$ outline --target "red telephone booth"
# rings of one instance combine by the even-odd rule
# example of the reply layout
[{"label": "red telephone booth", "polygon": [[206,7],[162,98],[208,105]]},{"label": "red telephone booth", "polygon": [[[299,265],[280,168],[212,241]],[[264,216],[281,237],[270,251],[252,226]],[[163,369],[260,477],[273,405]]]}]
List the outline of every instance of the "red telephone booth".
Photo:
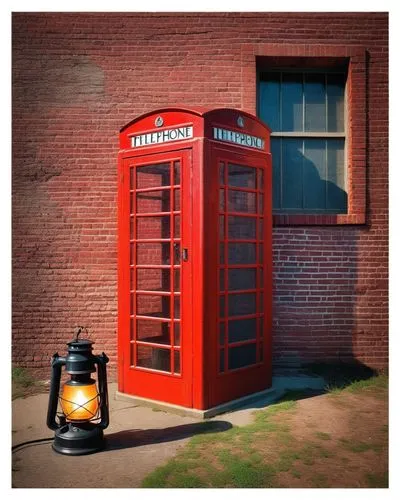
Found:
[{"label": "red telephone booth", "polygon": [[272,261],[271,234],[272,224],[270,130],[254,116],[234,109],[171,108],[157,110],[134,119],[121,130],[119,161],[119,277],[118,297],[119,393],[202,410],[271,387]]}]

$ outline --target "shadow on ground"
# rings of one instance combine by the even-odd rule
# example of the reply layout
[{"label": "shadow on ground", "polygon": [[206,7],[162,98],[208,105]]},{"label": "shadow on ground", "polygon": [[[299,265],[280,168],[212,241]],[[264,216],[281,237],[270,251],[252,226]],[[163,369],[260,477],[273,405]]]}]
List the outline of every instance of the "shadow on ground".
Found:
[{"label": "shadow on ground", "polygon": [[204,422],[180,425],[166,428],[148,429],[144,430],[140,429],[135,429],[109,434],[106,435],[106,446],[104,451],[110,451],[159,443],[166,442],[175,441],[191,437],[199,434],[223,432],[232,428],[232,424],[225,421],[214,421],[210,422]]},{"label": "shadow on ground", "polygon": [[322,376],[326,382],[326,391],[335,388],[342,389],[356,381],[365,380],[378,375],[378,371],[356,360],[352,362],[346,363],[310,363],[304,366],[304,369],[311,374]]}]

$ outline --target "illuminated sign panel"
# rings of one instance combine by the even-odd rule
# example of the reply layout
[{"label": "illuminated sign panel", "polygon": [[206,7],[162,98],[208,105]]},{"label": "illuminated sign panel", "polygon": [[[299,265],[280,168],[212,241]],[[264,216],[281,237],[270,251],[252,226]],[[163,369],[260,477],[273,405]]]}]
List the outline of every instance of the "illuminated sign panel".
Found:
[{"label": "illuminated sign panel", "polygon": [[157,130],[159,131],[133,136],[131,138],[131,147],[140,147],[147,146],[169,142],[180,140],[189,139],[193,137],[193,126],[178,127],[180,128]]},{"label": "illuminated sign panel", "polygon": [[220,141],[233,143],[242,146],[244,146],[261,150],[264,150],[265,142],[262,138],[250,135],[240,132],[230,130],[216,127],[213,127],[213,138]]}]

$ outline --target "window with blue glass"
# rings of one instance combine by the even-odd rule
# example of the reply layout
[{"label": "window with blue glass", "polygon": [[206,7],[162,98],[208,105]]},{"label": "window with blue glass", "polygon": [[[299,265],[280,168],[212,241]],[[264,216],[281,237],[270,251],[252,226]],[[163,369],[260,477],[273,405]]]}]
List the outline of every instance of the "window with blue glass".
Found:
[{"label": "window with blue glass", "polygon": [[272,129],[271,140],[271,149],[273,165],[273,208],[275,213],[296,214],[347,213],[347,195],[345,157],[346,140],[345,113],[345,92],[346,76],[345,72],[279,71],[259,71],[258,96],[258,116]]}]

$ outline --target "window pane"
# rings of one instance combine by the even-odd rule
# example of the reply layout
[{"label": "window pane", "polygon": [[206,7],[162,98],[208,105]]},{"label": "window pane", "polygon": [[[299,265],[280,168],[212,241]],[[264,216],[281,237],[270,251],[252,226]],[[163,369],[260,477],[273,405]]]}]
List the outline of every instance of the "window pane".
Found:
[{"label": "window pane", "polygon": [[219,371],[222,372],[225,370],[225,362],[224,349],[222,349],[220,350],[219,363]]},{"label": "window pane", "polygon": [[155,317],[166,318],[170,318],[170,296],[149,295],[145,295],[137,294],[137,307],[136,314],[142,316]]},{"label": "window pane", "polygon": [[258,239],[261,240],[263,239],[264,235],[264,218],[260,218],[259,221],[259,230]]},{"label": "window pane", "polygon": [[281,208],[281,139],[279,138],[271,137],[271,143],[272,165],[272,186],[273,194],[272,192],[273,202],[273,208],[277,209]]},{"label": "window pane", "polygon": [[153,343],[163,344],[170,345],[170,323],[157,321],[145,320],[140,319],[136,321],[136,336],[137,340]]},{"label": "window pane", "polygon": [[239,342],[239,341],[256,339],[257,331],[257,318],[252,318],[250,319],[232,320],[228,321],[228,341],[231,342]]},{"label": "window pane", "polygon": [[264,170],[263,168],[259,168],[258,171],[258,183],[257,187],[259,190],[263,190],[265,189],[264,180]]},{"label": "window pane", "polygon": [[181,219],[180,215],[175,215],[174,218],[174,238],[180,238],[181,232]]},{"label": "window pane", "polygon": [[174,373],[180,374],[180,351],[174,351]]},{"label": "window pane", "polygon": [[175,185],[179,185],[180,183],[180,162],[179,160],[174,162],[174,183]]},{"label": "window pane", "polygon": [[170,238],[170,215],[165,216],[147,217],[137,217],[137,239],[166,239]]},{"label": "window pane", "polygon": [[260,119],[266,123],[273,131],[280,131],[280,73],[265,73],[261,75],[262,80],[267,80],[265,81],[260,81],[259,90],[259,103]]},{"label": "window pane", "polygon": [[264,335],[265,325],[265,316],[261,316],[259,320],[260,322],[259,327],[260,325],[260,337],[261,339]]},{"label": "window pane", "polygon": [[234,316],[256,314],[256,293],[246,293],[244,294],[237,294],[228,296],[228,316]]},{"label": "window pane", "polygon": [[256,263],[256,245],[252,243],[228,243],[228,264],[249,264]]},{"label": "window pane", "polygon": [[306,72],[304,79],[305,127],[305,131],[326,132],[326,102],[325,79],[325,74],[307,74]]},{"label": "window pane", "polygon": [[181,256],[180,243],[176,242],[173,245],[173,251],[174,265],[179,265]]},{"label": "window pane", "polygon": [[258,193],[258,213],[262,215],[264,210],[264,195],[262,193]]},{"label": "window pane", "polygon": [[137,290],[167,291],[170,291],[170,269],[159,269],[161,268],[154,269],[148,268],[146,269],[137,269],[137,282],[136,286]]},{"label": "window pane", "polygon": [[326,102],[325,79],[325,74],[305,74],[304,94],[305,102],[305,131],[326,131]]},{"label": "window pane", "polygon": [[225,306],[226,302],[225,299],[225,295],[221,295],[219,300],[220,304],[219,309],[219,316],[220,318],[225,317],[226,313],[225,310]]},{"label": "window pane", "polygon": [[155,165],[143,166],[137,167],[136,172],[136,183],[138,189],[145,188],[155,187],[166,186],[170,185],[170,167],[169,163]]},{"label": "window pane", "polygon": [[228,282],[229,290],[238,290],[253,289],[257,288],[256,285],[256,268],[245,268],[243,269],[229,269],[228,274]]},{"label": "window pane", "polygon": [[175,292],[179,292],[180,290],[180,269],[174,269],[173,274],[174,272],[174,290]]},{"label": "window pane", "polygon": [[303,131],[303,93],[302,74],[289,74],[282,74],[282,131]]},{"label": "window pane", "polygon": [[174,322],[174,345],[179,346],[180,346],[180,322]]},{"label": "window pane", "polygon": [[256,185],[256,170],[255,168],[238,165],[228,164],[228,185],[235,187],[241,187],[255,189]]},{"label": "window pane", "polygon": [[225,339],[225,322],[221,322],[220,324],[219,341],[220,345],[224,345]]},{"label": "window pane", "polygon": [[223,212],[225,211],[225,189],[220,189],[219,192],[219,210]]},{"label": "window pane", "polygon": [[256,213],[256,194],[242,191],[238,191],[228,190],[228,211],[233,212]]},{"label": "window pane", "polygon": [[260,243],[259,246],[259,256],[258,260],[260,264],[262,264],[264,260],[264,247],[262,243]]},{"label": "window pane", "polygon": [[257,219],[252,217],[228,216],[228,239],[256,239],[256,225]]},{"label": "window pane", "polygon": [[328,116],[328,132],[344,132],[344,100],[345,78],[344,74],[327,74],[327,94]]},{"label": "window pane", "polygon": [[219,272],[220,274],[220,291],[224,291],[225,289],[225,272],[222,268]]},{"label": "window pane", "polygon": [[304,208],[325,209],[326,207],[326,148],[326,140],[316,139],[304,140],[303,176],[304,194]]},{"label": "window pane", "polygon": [[220,215],[219,218],[219,236],[220,240],[223,240],[225,235],[225,228],[224,223],[225,225],[225,219],[223,215]]},{"label": "window pane", "polygon": [[220,162],[219,167],[219,181],[221,185],[224,185],[225,183],[225,170],[224,163]]},{"label": "window pane", "polygon": [[168,188],[167,190],[146,192],[138,192],[136,195],[137,213],[144,213],[165,212],[170,211],[170,191]]},{"label": "window pane", "polygon": [[170,262],[170,243],[137,243],[137,254],[136,259],[138,265],[168,265]]},{"label": "window pane", "polygon": [[254,364],[256,363],[256,349],[257,343],[250,344],[236,347],[229,348],[228,357],[228,369],[235,369]]},{"label": "window pane", "polygon": [[259,281],[259,288],[264,288],[265,284],[264,281],[264,277],[263,268],[259,266],[258,271],[259,277],[258,275]]},{"label": "window pane", "polygon": [[224,264],[225,262],[225,248],[223,243],[222,242],[219,246],[219,254],[220,264]]},{"label": "window pane", "polygon": [[175,295],[174,298],[174,318],[176,319],[180,319],[181,315],[180,314],[180,296]]},{"label": "window pane", "polygon": [[283,155],[282,162],[282,189],[283,195],[282,204],[282,208],[302,208],[303,204],[302,200],[303,194],[302,177],[303,151],[303,141],[298,139],[282,139],[282,151]]},{"label": "window pane", "polygon": [[137,347],[137,366],[163,371],[170,372],[170,349],[157,348],[149,346],[139,345]]},{"label": "window pane", "polygon": [[180,189],[175,189],[174,192],[174,211],[180,211],[181,208],[180,203]]},{"label": "window pane", "polygon": [[344,157],[344,140],[329,139],[327,142],[327,203],[327,209],[334,209],[340,212],[347,212],[347,196],[345,184]]}]

